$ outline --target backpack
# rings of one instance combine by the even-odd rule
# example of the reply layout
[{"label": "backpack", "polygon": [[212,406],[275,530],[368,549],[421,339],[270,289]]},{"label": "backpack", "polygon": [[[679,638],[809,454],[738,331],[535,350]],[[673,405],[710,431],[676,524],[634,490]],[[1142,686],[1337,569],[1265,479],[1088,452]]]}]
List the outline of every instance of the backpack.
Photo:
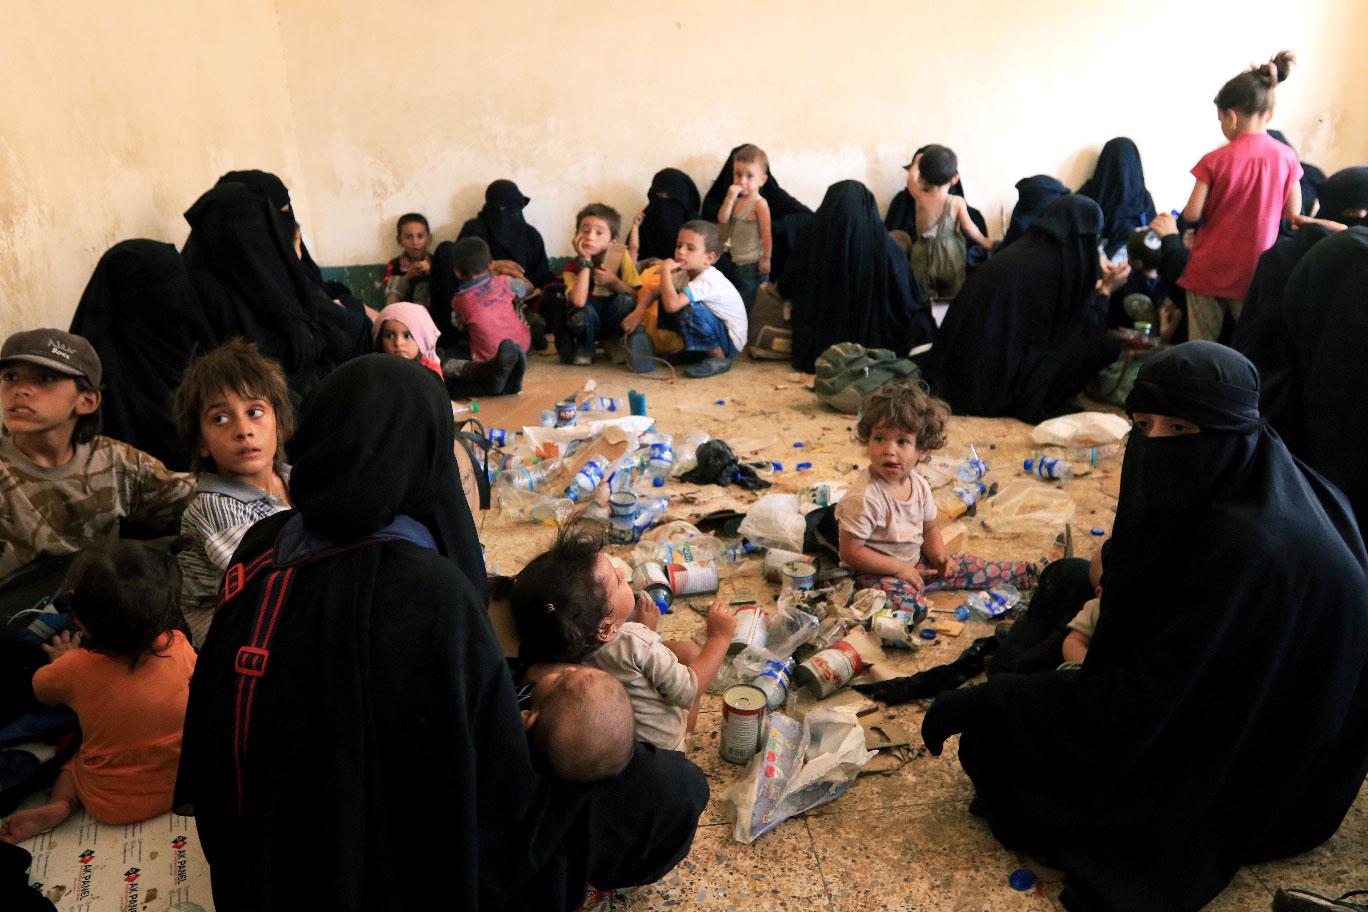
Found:
[{"label": "backpack", "polygon": [[898,358],[892,351],[884,349],[867,349],[858,343],[846,342],[829,347],[816,360],[816,378],[813,388],[820,402],[845,414],[858,414],[861,399],[895,379],[922,377],[920,368],[908,358]]}]

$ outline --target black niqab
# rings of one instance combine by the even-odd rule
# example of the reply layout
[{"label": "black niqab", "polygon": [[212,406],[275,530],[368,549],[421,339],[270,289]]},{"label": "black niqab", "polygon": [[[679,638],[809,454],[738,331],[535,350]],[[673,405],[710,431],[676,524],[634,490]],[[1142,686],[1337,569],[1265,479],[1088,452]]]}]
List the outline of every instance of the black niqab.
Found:
[{"label": "black niqab", "polygon": [[1108,141],[1101,150],[1093,175],[1077,192],[1096,201],[1103,211],[1104,223],[1101,234],[1104,251],[1109,258],[1114,257],[1124,246],[1129,236],[1135,229],[1149,224],[1155,216],[1155,208],[1151,196],[1146,188],[1140,155],[1133,141],[1123,136]]},{"label": "black niqab", "polygon": [[493,259],[511,260],[522,267],[527,278],[534,286],[541,286],[551,279],[552,275],[543,239],[539,232],[525,221],[522,211],[530,201],[511,180],[501,179],[488,184],[484,205],[477,216],[465,222],[458,235],[458,240],[469,237],[480,237],[489,245]]},{"label": "black niqab", "polygon": [[[795,214],[810,214],[811,210],[782,189],[772,171],[767,167],[768,179],[759,192],[769,205],[772,222],[777,222]],[[703,219],[715,222],[728,189],[733,184],[733,161],[735,155],[746,143],[735,147],[730,151],[717,177],[702,201],[701,211]]]},{"label": "black niqab", "polygon": [[1366,216],[1347,216],[1348,211],[1368,210],[1368,166],[1355,166],[1340,170],[1327,179],[1321,189],[1320,196],[1321,209],[1318,217],[1347,224],[1351,227],[1365,224]]},{"label": "black niqab", "polygon": [[639,228],[639,255],[641,259],[673,257],[679,230],[685,222],[699,217],[700,207],[699,191],[691,178],[679,169],[667,168],[654,174],[647,196],[649,201],[643,212],[643,220]]},{"label": "black niqab", "polygon": [[1030,226],[1057,198],[1067,195],[1071,192],[1068,187],[1055,178],[1045,175],[1036,175],[1019,180],[1015,186],[1018,192],[1018,201],[1011,214],[1009,225],[1001,242],[995,246],[994,252],[999,252],[1008,245],[1021,238]]},{"label": "black niqab", "polygon": [[190,456],[171,418],[171,398],[191,360],[215,347],[218,341],[201,309],[182,260],[173,245],[151,240],[137,239],[120,242],[108,250],[97,263],[72,320],[70,331],[87,339],[99,354],[103,370],[102,427],[105,434],[152,454],[173,470],[189,471]]},{"label": "black niqab", "polygon": [[793,365],[801,371],[813,371],[815,359],[829,346],[850,340],[872,348],[888,348],[900,356],[935,336],[935,327],[928,304],[911,276],[906,257],[882,225],[873,195],[858,181],[844,181],[832,185],[801,239],[779,285],[782,296],[792,301]]},{"label": "black niqab", "polygon": [[973,807],[1006,845],[1037,855],[1066,872],[1065,908],[1174,912],[1199,908],[1223,889],[1240,866],[1304,851],[1332,835],[1357,795],[1368,766],[1368,560],[1340,495],[1297,461],[1258,416],[1258,374],[1243,356],[1215,343],[1196,342],[1156,353],[1141,370],[1126,409],[1181,417],[1203,428],[1197,435],[1147,438],[1134,433],[1127,446],[1099,621],[1082,671],[992,676],[986,684],[943,695],[927,714],[927,727],[962,731],[958,757],[977,788]]},{"label": "black niqab", "polygon": [[1056,200],[1017,243],[990,258],[968,280],[949,308],[931,353],[929,368],[934,389],[960,413],[984,416],[1013,416],[1031,424],[1072,410],[1069,402],[1101,368],[1112,362],[1119,354],[1119,343],[1105,332],[1108,299],[1094,291],[1100,268],[1096,245],[1103,215],[1095,202],[1071,193]]}]

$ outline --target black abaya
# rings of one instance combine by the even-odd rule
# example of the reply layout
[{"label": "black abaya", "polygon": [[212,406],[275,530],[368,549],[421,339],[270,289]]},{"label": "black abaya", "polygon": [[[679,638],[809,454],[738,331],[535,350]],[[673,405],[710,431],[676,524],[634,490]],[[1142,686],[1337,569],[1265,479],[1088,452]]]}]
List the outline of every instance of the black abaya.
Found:
[{"label": "black abaya", "polygon": [[1307,850],[1332,835],[1357,795],[1368,767],[1368,563],[1342,496],[1294,458],[1258,415],[1258,374],[1243,356],[1215,343],[1193,341],[1153,355],[1140,372],[1126,409],[1183,418],[1202,429],[1198,435],[1147,438],[1133,433],[1128,443],[1098,625],[1081,671],[991,677],[986,684],[943,694],[926,714],[922,731],[934,752],[949,733],[960,732],[959,759],[976,786],[973,810],[984,817],[1000,840],[1066,871],[1065,908],[1162,912],[1196,910],[1222,890],[1240,866]]},{"label": "black abaya", "polygon": [[1131,233],[1138,228],[1150,224],[1156,214],[1154,204],[1145,184],[1140,155],[1133,141],[1123,136],[1108,141],[1102,148],[1092,176],[1077,192],[1097,202],[1102,209],[1104,221],[1101,236],[1103,248],[1109,258],[1114,257],[1124,246]]},{"label": "black abaya", "polygon": [[509,180],[496,180],[487,187],[484,205],[477,216],[464,222],[457,238],[480,237],[489,245],[492,258],[514,261],[521,266],[528,281],[538,288],[553,278],[543,239],[538,230],[524,221],[523,210],[531,199],[523,195],[515,183]]},{"label": "black abaya", "polygon": [[218,342],[200,307],[181,257],[171,244],[139,239],[119,242],[101,257],[84,291],[69,330],[88,339],[99,355],[103,367],[102,432],[154,455],[172,470],[189,471],[190,457],[171,418],[171,398],[191,360],[215,347]]},{"label": "black abaya", "polygon": [[1070,402],[1095,374],[1119,356],[1119,342],[1105,332],[1108,299],[1094,289],[1100,269],[1096,241],[1102,222],[1099,206],[1087,198],[1071,194],[1057,199],[1015,245],[995,255],[972,275],[948,309],[931,354],[929,368],[934,390],[959,413],[983,416],[1013,416],[1030,424],[1071,411]]},{"label": "black abaya", "polygon": [[929,306],[911,275],[906,256],[882,226],[872,193],[856,180],[831,185],[810,225],[806,228],[780,283],[780,294],[792,301],[793,365],[803,371],[813,371],[815,359],[829,346],[850,340],[872,348],[892,349],[899,357],[933,337],[935,329]]},{"label": "black abaya", "polygon": [[[296,437],[291,492],[298,509],[259,522],[242,541],[234,560],[261,566],[217,612],[192,679],[177,795],[177,807],[193,811],[211,869],[216,907],[222,910],[406,910],[431,906],[435,894],[464,909],[571,910],[581,902],[586,879],[606,889],[655,879],[686,854],[708,793],[703,775],[680,754],[640,748],[622,776],[595,787],[563,786],[542,776],[529,753],[509,672],[486,613],[485,575],[478,542],[456,470],[449,402],[424,367],[391,356],[369,354],[334,371],[306,403]],[[239,650],[266,628],[273,631],[265,656]],[[413,864],[425,852],[439,861],[435,876],[415,876]],[[276,610],[271,625],[256,620],[262,604]],[[300,844],[308,845],[306,870],[299,865]]]},{"label": "black abaya", "polygon": [[1018,201],[1012,212],[1009,224],[1001,242],[995,246],[994,252],[1000,252],[1008,245],[1020,239],[1039,216],[1058,198],[1070,193],[1069,188],[1055,178],[1045,175],[1036,175],[1019,180],[1015,185],[1018,192]]},{"label": "black abaya", "polygon": [[688,175],[676,169],[668,168],[655,173],[647,195],[648,203],[643,212],[643,220],[639,228],[639,259],[668,258],[674,255],[679,230],[685,222],[699,217],[701,203],[697,187]]}]

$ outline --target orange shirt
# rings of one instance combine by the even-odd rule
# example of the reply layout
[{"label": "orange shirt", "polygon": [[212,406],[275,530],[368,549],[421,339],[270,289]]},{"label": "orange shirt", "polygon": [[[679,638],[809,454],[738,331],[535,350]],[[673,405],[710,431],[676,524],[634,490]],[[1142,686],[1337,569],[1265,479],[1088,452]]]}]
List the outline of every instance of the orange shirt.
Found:
[{"label": "orange shirt", "polygon": [[83,649],[72,650],[34,673],[32,686],[38,699],[49,704],[63,704],[76,711],[84,737],[80,749],[67,768],[72,773],[78,795],[89,813],[102,823],[119,824],[147,819],[171,810],[190,680],[197,656],[183,634],[173,630],[156,643],[158,654],[147,654],[132,671],[125,661]]}]

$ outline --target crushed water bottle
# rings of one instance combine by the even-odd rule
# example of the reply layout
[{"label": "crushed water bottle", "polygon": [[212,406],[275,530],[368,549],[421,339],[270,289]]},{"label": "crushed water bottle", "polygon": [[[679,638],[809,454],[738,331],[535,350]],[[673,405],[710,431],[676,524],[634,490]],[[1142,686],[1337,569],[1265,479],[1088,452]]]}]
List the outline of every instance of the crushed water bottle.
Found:
[{"label": "crushed water bottle", "polygon": [[591,396],[582,401],[578,408],[580,413],[605,412],[616,412],[620,410],[622,405],[621,399],[617,398],[598,396]]},{"label": "crushed water bottle", "polygon": [[1020,591],[1015,587],[1007,582],[988,590],[974,593],[964,603],[984,618],[995,618],[1000,616],[1015,607],[1021,600]]},{"label": "crushed water bottle", "polygon": [[669,477],[673,468],[674,457],[672,439],[669,435],[653,435],[657,438],[651,442],[647,468],[647,473],[655,487],[661,487]]},{"label": "crushed water bottle", "polygon": [[637,511],[633,519],[633,540],[639,540],[642,533],[657,521],[669,508],[669,500],[660,496],[655,498],[643,498],[638,503]]},{"label": "crushed water bottle", "polygon": [[1073,475],[1072,469],[1067,462],[1059,458],[1042,455],[1034,459],[1029,458],[1023,461],[1023,470],[1027,473],[1045,480],[1069,481]]},{"label": "crushed water bottle", "polygon": [[496,491],[502,496],[511,489],[528,492],[538,491],[545,483],[555,466],[553,462],[548,461],[529,465],[516,463],[506,466],[495,478]]},{"label": "crushed water bottle", "polygon": [[594,491],[603,482],[608,466],[606,459],[599,457],[592,457],[575,475],[565,493],[565,497],[574,503],[580,503],[592,497]]},{"label": "crushed water bottle", "polygon": [[607,480],[610,491],[616,492],[630,491],[634,480],[641,470],[641,464],[637,455],[628,453],[616,460],[607,470]]},{"label": "crushed water bottle", "polygon": [[988,463],[979,456],[975,446],[971,444],[967,449],[964,459],[957,468],[957,477],[963,482],[976,482],[983,478],[989,471]]},{"label": "crushed water bottle", "polygon": [[699,446],[710,439],[707,434],[699,433],[689,433],[675,450],[673,475],[680,476],[694,469],[698,465],[697,454]]}]

